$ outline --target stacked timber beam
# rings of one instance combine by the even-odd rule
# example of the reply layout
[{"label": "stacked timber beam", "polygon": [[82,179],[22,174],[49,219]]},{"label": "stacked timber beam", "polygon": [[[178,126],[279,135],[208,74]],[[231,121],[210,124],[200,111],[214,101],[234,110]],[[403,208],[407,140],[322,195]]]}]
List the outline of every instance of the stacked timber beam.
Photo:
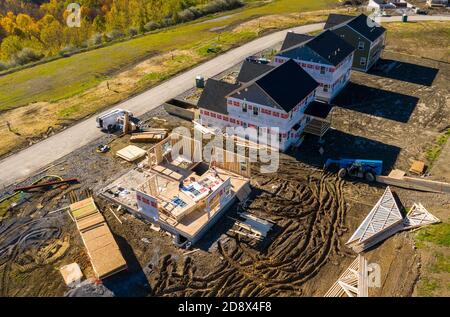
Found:
[{"label": "stacked timber beam", "polygon": [[368,297],[368,269],[367,260],[363,256],[359,255],[331,287],[324,296],[327,297],[342,297],[346,296],[351,297]]},{"label": "stacked timber beam", "polygon": [[157,129],[153,128],[144,132],[138,133],[133,133],[130,139],[131,142],[136,142],[134,143],[143,142],[143,143],[150,142],[158,142],[164,140],[167,136],[168,132],[167,129]]},{"label": "stacked timber beam", "polygon": [[387,176],[376,176],[377,182],[389,185],[410,189],[429,192],[442,193],[450,193],[450,184],[443,182],[429,180],[422,178],[405,176],[406,172],[399,170],[394,170]]},{"label": "stacked timber beam", "polygon": [[96,278],[100,280],[126,269],[127,265],[113,236],[103,216],[98,210],[92,197],[87,199],[80,201],[70,205],[71,212],[74,218],[94,270]]}]

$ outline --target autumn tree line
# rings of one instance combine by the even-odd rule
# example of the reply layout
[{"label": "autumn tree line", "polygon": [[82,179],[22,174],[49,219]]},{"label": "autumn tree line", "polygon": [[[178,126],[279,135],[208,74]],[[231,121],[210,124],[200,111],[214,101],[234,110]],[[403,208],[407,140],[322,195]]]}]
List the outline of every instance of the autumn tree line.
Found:
[{"label": "autumn tree line", "polygon": [[[44,58],[60,55],[65,56],[86,48],[95,47],[122,38],[131,37],[161,28],[193,20],[212,13],[233,9],[243,5],[243,0],[34,0],[30,1],[22,0],[0,0],[0,71],[40,60]],[[69,3],[76,3],[80,5],[81,19],[80,27],[69,27],[67,19],[72,13],[67,10]]]}]

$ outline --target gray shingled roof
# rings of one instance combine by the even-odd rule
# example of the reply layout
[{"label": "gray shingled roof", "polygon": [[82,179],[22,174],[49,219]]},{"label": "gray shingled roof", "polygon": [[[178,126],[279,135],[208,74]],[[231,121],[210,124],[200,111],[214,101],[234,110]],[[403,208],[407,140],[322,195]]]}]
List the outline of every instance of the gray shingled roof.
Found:
[{"label": "gray shingled roof", "polygon": [[355,18],[355,16],[346,15],[338,14],[329,14],[328,18],[324,27],[324,29],[328,29],[337,25],[339,25],[349,21]]},{"label": "gray shingled roof", "polygon": [[361,14],[346,24],[368,39],[373,42],[386,32],[386,29],[380,25],[376,23],[369,17],[363,14]]},{"label": "gray shingled roof", "polygon": [[215,112],[224,114],[228,114],[227,109],[227,103],[226,96],[241,86],[240,84],[232,84],[222,81],[210,78],[207,81],[204,89],[197,104],[197,106],[201,108],[210,110]]},{"label": "gray shingled roof", "polygon": [[245,83],[249,82],[273,69],[275,67],[267,64],[261,64],[253,62],[248,61],[244,61],[244,62],[241,68],[238,76],[237,79],[238,82]]},{"label": "gray shingled roof", "polygon": [[327,29],[332,28],[336,28],[340,26],[347,25],[366,38],[372,42],[379,38],[382,34],[386,32],[386,29],[371,19],[371,18],[364,14],[360,14],[359,16],[351,16],[336,14],[330,14],[324,28]]},{"label": "gray shingled roof", "polygon": [[280,55],[288,58],[297,59],[336,66],[341,62],[355,50],[355,48],[340,37],[332,32],[328,30],[318,35],[312,39],[304,43],[287,50],[280,53]]},{"label": "gray shingled roof", "polygon": [[233,97],[264,105],[289,112],[320,85],[293,60],[289,60],[266,74],[238,90],[231,95]]},{"label": "gray shingled roof", "polygon": [[282,45],[281,50],[282,51],[283,51],[294,46],[296,46],[305,42],[313,38],[313,36],[308,35],[304,34],[300,34],[292,32],[288,32]]}]

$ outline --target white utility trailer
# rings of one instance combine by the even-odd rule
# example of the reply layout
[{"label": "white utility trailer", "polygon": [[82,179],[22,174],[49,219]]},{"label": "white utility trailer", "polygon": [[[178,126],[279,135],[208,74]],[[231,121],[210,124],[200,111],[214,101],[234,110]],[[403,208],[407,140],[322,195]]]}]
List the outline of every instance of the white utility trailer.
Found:
[{"label": "white utility trailer", "polygon": [[127,112],[128,114],[130,119],[133,118],[133,114],[130,111],[122,109],[116,109],[109,112],[99,116],[96,119],[98,129],[99,127],[101,130],[108,131],[113,131],[117,129],[121,129],[123,127],[124,117]]}]

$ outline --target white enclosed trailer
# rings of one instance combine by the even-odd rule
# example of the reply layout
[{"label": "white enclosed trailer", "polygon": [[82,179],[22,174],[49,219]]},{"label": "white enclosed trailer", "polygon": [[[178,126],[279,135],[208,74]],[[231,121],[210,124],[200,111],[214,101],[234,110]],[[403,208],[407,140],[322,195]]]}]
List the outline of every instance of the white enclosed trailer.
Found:
[{"label": "white enclosed trailer", "polygon": [[99,128],[103,130],[112,131],[121,127],[123,123],[123,120],[125,113],[128,113],[130,118],[132,118],[133,114],[129,111],[122,109],[115,109],[105,114],[101,115],[96,118],[97,126]]}]

